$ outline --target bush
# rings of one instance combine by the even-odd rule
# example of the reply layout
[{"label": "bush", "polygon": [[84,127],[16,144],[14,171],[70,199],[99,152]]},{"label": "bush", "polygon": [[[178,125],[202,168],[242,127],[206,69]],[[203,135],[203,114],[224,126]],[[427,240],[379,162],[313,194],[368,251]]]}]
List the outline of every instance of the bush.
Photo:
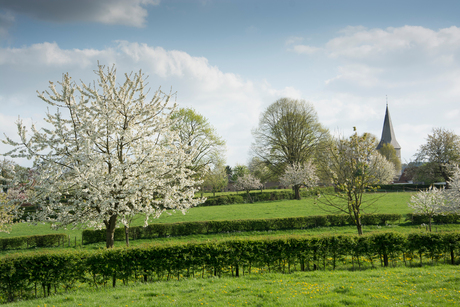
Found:
[{"label": "bush", "polygon": [[21,236],[17,237],[5,238],[0,238],[0,247],[2,250],[13,249],[17,249],[35,247],[47,247],[58,246],[66,242],[68,238],[66,234],[49,234],[47,235]]}]

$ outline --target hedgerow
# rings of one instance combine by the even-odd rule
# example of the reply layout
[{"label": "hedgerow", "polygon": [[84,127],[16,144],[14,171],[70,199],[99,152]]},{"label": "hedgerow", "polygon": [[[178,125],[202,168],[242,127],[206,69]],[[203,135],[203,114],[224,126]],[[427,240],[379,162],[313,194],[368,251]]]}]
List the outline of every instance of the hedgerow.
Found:
[{"label": "hedgerow", "polygon": [[66,234],[50,234],[46,235],[21,236],[8,238],[0,238],[0,250],[15,249],[35,247],[49,247],[62,245],[66,242],[68,238]]},{"label": "hedgerow", "polygon": [[65,291],[83,284],[94,287],[105,286],[116,286],[117,281],[128,282],[144,282],[186,277],[229,276],[237,276],[259,272],[283,272],[316,270],[355,269],[375,266],[379,261],[381,266],[413,265],[413,259],[421,263],[442,261],[454,264],[459,263],[460,232],[442,233],[413,233],[408,235],[392,232],[385,232],[361,236],[353,235],[339,235],[297,236],[243,239],[233,239],[219,242],[162,244],[149,245],[138,247],[101,250],[91,252],[73,251],[53,251],[30,254],[6,256],[0,260],[0,295],[4,302],[49,295],[53,293]]},{"label": "hedgerow", "polygon": [[[322,215],[320,216],[290,217],[284,218],[258,219],[232,220],[203,221],[189,222],[163,223],[151,224],[146,227],[140,226],[129,228],[129,236],[133,239],[144,239],[168,236],[174,236],[228,232],[245,231],[261,231],[274,230],[301,229],[313,227],[334,226],[338,226],[354,224],[349,215]],[[368,214],[361,217],[363,225],[384,225],[390,222],[395,222],[401,219],[401,214]],[[82,240],[83,244],[88,244],[100,242],[104,242],[106,237],[106,230],[84,230],[82,233]],[[124,229],[120,228],[115,230],[115,240],[120,241],[125,240],[125,234]]]}]

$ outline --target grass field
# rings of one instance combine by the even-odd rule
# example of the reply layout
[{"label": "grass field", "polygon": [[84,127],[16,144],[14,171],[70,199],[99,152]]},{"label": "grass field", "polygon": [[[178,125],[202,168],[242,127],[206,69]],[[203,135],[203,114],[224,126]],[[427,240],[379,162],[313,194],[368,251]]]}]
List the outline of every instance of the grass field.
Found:
[{"label": "grass field", "polygon": [[[177,212],[170,215],[164,214],[158,219],[149,221],[152,223],[167,223],[191,221],[220,220],[247,219],[289,217],[319,215],[329,214],[315,204],[315,198],[311,197],[300,200],[285,200],[266,202],[261,202],[250,204],[237,204],[221,206],[201,207],[191,208],[186,215]],[[376,196],[380,197],[376,203],[366,213],[394,213],[405,214],[413,211],[407,205],[413,193],[403,192],[398,193],[370,193],[365,196],[365,201]],[[56,231],[51,229],[49,224],[41,224],[34,226],[24,223],[13,225],[13,229],[10,234],[4,233],[0,233],[0,237],[24,236],[56,233]],[[81,241],[81,230],[70,230],[59,229],[57,232],[68,234],[72,240],[76,238]],[[143,218],[140,216],[133,221],[132,226],[138,226],[143,225]]]},{"label": "grass field", "polygon": [[27,306],[42,307],[61,306],[65,307],[76,306],[102,306],[106,307],[133,306],[326,306],[424,306],[457,306],[460,299],[460,270],[459,266],[438,265],[424,267],[375,269],[360,271],[330,271],[298,272],[290,274],[264,274],[254,273],[238,278],[210,278],[184,279],[180,281],[159,282],[143,284],[139,283],[125,286],[121,285],[116,288],[101,288],[97,290],[93,288],[78,289],[67,294],[52,296],[48,298],[7,304],[4,306]]}]

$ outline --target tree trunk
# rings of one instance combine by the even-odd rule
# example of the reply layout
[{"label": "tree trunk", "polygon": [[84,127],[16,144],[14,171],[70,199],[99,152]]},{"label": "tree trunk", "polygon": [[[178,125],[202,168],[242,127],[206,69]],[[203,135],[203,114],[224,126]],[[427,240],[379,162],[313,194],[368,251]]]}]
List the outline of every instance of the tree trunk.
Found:
[{"label": "tree trunk", "polygon": [[117,217],[116,215],[112,216],[111,216],[109,220],[105,222],[106,226],[106,247],[109,248],[113,248],[114,246],[114,235]]},{"label": "tree trunk", "polygon": [[296,185],[294,186],[295,198],[296,200],[300,200],[301,199],[300,194],[300,185]]},{"label": "tree trunk", "polygon": [[129,247],[129,228],[126,226],[124,226],[125,230],[125,236],[126,246]]},{"label": "tree trunk", "polygon": [[431,222],[432,218],[430,214],[429,219],[429,231],[431,232],[432,231]]}]

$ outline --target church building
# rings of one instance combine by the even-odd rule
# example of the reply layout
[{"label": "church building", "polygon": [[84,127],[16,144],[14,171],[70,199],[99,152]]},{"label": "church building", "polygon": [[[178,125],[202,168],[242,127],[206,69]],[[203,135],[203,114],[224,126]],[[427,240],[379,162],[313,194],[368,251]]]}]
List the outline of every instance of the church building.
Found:
[{"label": "church building", "polygon": [[393,128],[391,119],[388,107],[388,102],[386,106],[386,111],[384,121],[381,139],[376,149],[380,149],[384,144],[391,144],[395,148],[397,157],[401,160],[401,147],[397,141],[395,135]]}]

